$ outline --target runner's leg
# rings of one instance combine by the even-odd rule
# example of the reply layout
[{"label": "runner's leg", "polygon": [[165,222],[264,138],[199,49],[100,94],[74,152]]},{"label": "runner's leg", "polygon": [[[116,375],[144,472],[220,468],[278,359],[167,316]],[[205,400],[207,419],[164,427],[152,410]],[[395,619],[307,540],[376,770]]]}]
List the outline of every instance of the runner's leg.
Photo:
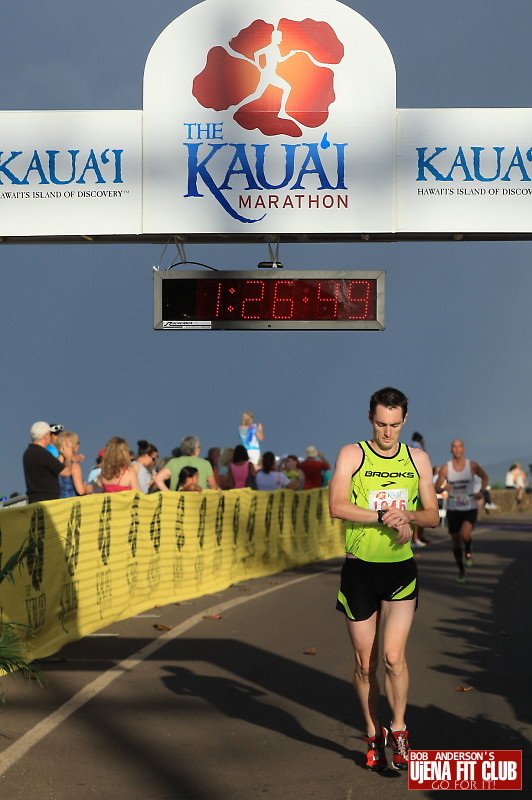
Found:
[{"label": "runner's leg", "polygon": [[464,568],[462,552],[462,544],[460,531],[451,534],[452,547],[454,556],[459,569],[460,574],[464,574]]},{"label": "runner's leg", "polygon": [[409,679],[405,653],[407,641],[414,615],[416,604],[416,599],[397,601],[382,601],[381,606],[381,622],[383,634],[383,656],[385,668],[385,690],[392,713],[391,728],[399,731],[406,730],[405,717]]},{"label": "runner's leg", "polygon": [[472,537],[473,525],[469,521],[464,521],[461,526],[460,531],[460,539],[463,544],[466,558],[466,562],[470,559],[471,555],[472,541]]},{"label": "runner's leg", "polygon": [[354,688],[360,703],[366,726],[367,736],[373,736],[378,734],[380,730],[378,720],[377,707],[380,689],[376,674],[378,663],[378,646],[379,612],[375,612],[368,620],[354,621],[346,617],[348,632],[355,654],[355,667],[353,679]]}]

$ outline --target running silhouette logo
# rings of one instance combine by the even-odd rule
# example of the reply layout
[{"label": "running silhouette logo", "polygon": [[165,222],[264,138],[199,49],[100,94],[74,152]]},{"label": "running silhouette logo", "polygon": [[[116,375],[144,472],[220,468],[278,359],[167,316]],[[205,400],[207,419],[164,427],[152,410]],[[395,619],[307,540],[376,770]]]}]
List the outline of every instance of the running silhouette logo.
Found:
[{"label": "running silhouette logo", "polygon": [[215,526],[215,533],[217,545],[220,546],[222,542],[223,535],[223,531],[225,508],[225,499],[223,495],[221,495],[219,500],[217,508]]},{"label": "running silhouette logo", "polygon": [[67,533],[65,543],[65,549],[64,554],[70,576],[74,576],[78,564],[80,541],[81,513],[81,503],[77,502],[73,504],[67,528]]},{"label": "running silhouette logo", "polygon": [[302,137],[303,128],[316,128],[328,121],[330,105],[336,100],[334,89],[334,72],[328,65],[339,65],[344,55],[344,48],[330,24],[309,19],[298,21],[281,19],[277,27],[262,20],[256,20],[242,30],[225,46],[215,46],[208,51],[205,69],[194,78],[192,94],[203,107],[219,111],[233,111],[233,120],[246,130],[257,130],[266,136],[283,135],[293,137]]},{"label": "running silhouette logo", "polygon": [[32,515],[28,540],[28,545],[26,551],[26,565],[33,587],[36,591],[40,591],[43,579],[44,563],[44,541],[46,532],[44,512],[41,506],[37,506]]},{"label": "running silhouette logo", "polygon": [[240,498],[238,497],[235,502],[233,513],[233,542],[235,546],[238,541],[240,521]]},{"label": "running silhouette logo", "polygon": [[161,533],[161,518],[163,497],[161,492],[158,501],[157,506],[153,515],[150,527],[150,535],[155,553],[158,553],[160,547]]},{"label": "running silhouette logo", "polygon": [[131,507],[131,520],[128,535],[128,540],[131,550],[131,554],[134,559],[136,556],[139,522],[139,505],[140,497],[138,493],[136,493]]}]

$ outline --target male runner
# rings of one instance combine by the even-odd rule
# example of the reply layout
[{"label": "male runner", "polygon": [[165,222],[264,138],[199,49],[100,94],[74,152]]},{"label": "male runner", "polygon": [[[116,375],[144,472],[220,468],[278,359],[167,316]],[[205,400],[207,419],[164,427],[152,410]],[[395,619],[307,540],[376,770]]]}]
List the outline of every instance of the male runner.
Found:
[{"label": "male runner", "polygon": [[[442,488],[448,492],[447,519],[448,530],[451,537],[453,552],[459,570],[458,581],[463,583],[466,579],[465,567],[473,565],[472,552],[472,532],[477,519],[477,503],[484,498],[482,493],[486,490],[488,483],[488,476],[482,467],[477,463],[465,458],[464,454],[465,450],[463,441],[459,439],[454,439],[451,444],[452,459],[446,463],[440,468],[436,484],[436,491],[440,492]],[[483,481],[479,492],[475,492],[474,488],[475,476],[479,477]],[[462,552],[462,543],[465,551],[465,566]]]},{"label": "male runner", "polygon": [[[345,614],[348,631],[355,653],[354,687],[365,719],[368,749],[366,767],[379,772],[388,766],[384,748],[388,739],[393,749],[392,766],[396,769],[407,769],[409,745],[405,719],[408,685],[408,672],[405,656],[406,644],[417,602],[417,570],[410,546],[413,523],[423,527],[436,527],[440,521],[430,459],[422,449],[409,447],[398,440],[407,416],[407,397],[398,390],[388,387],[375,393],[370,400],[369,419],[373,429],[372,440],[346,445],[340,450],[330,488],[330,516],[347,520],[346,539],[346,559],[343,566],[337,608]],[[380,689],[377,678],[379,626],[382,627],[385,672],[385,689],[392,715],[389,732],[378,723],[377,708]]]}]

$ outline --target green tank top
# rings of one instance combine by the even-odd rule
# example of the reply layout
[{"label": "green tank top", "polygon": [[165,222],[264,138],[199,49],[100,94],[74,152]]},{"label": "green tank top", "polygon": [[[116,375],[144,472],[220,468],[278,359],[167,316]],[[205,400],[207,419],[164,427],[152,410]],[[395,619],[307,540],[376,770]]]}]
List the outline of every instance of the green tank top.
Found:
[{"label": "green tank top", "polygon": [[[410,451],[407,445],[400,443],[398,453],[392,457],[378,456],[367,442],[358,442],[363,454],[362,463],[352,477],[350,501],[363,508],[380,509],[385,502],[390,507],[406,510],[416,510],[419,505],[418,485],[419,475],[411,457]],[[379,524],[353,522],[349,522],[346,529],[346,552],[354,555],[362,560],[372,562],[399,562],[413,557],[410,543],[400,545],[396,543],[396,530]]]}]

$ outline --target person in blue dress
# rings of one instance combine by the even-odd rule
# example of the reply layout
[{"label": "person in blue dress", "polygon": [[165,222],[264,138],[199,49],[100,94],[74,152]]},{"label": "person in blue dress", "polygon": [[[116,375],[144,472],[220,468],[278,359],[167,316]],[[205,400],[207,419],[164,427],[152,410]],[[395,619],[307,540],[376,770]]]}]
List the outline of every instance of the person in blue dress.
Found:
[{"label": "person in blue dress", "polygon": [[260,464],[260,444],[263,440],[264,436],[263,427],[261,423],[255,423],[253,412],[247,411],[242,414],[242,421],[239,427],[239,434],[242,444],[247,450],[250,462],[256,467]]}]

